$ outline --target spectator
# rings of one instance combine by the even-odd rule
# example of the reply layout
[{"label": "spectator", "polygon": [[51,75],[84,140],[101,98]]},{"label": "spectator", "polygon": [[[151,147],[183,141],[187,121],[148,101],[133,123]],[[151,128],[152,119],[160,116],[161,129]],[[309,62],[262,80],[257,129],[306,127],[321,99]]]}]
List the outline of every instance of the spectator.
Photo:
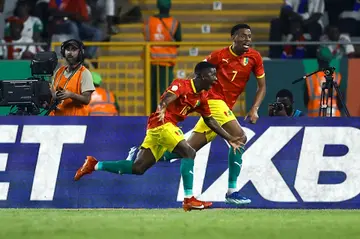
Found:
[{"label": "spectator", "polygon": [[[300,42],[309,41],[311,38],[309,34],[303,32],[303,29],[300,21],[293,21],[291,25],[290,32],[291,33],[286,36],[286,41],[289,42]],[[285,59],[299,59],[306,58],[307,54],[306,47],[302,45],[285,45],[283,49],[282,58]]]},{"label": "spectator", "polygon": [[355,57],[355,49],[353,45],[352,46],[350,38],[348,35],[344,34],[340,34],[339,30],[336,26],[332,26],[330,25],[326,27],[324,36],[322,36],[321,40],[326,42],[329,41],[341,42],[345,43],[349,43],[350,44],[342,44],[326,45],[320,46],[320,50],[322,55],[327,55],[327,58],[339,59],[345,56],[349,57],[350,58]]},{"label": "spectator", "polygon": [[[168,85],[172,82],[174,77],[173,73],[175,62],[177,55],[177,45],[173,46],[155,46],[150,49],[151,59],[152,59],[151,66],[151,106],[151,111],[155,113],[157,106],[158,102],[157,102],[160,97],[160,93],[165,91]],[[169,15],[171,4],[170,0],[157,0],[157,6],[159,10],[159,14],[149,17],[147,21],[144,24],[144,35],[145,41],[171,42],[172,41],[181,41],[181,31],[180,22],[173,17]]]},{"label": "spectator", "polygon": [[339,1],[342,9],[342,12],[340,13],[338,22],[340,30],[341,33],[345,33],[350,35],[351,36],[360,36],[360,1],[358,0],[342,0],[344,1]]},{"label": "spectator", "polygon": [[[14,16],[18,17],[19,18],[24,22],[24,26],[21,35],[24,37],[33,39],[34,42],[41,42],[41,34],[43,30],[43,25],[41,21],[38,17],[30,16],[30,5],[27,1],[21,0],[22,1],[18,1],[17,5],[14,11]],[[5,35],[9,35],[9,22],[8,24],[7,22],[5,31],[6,31]],[[37,51],[43,51],[42,47],[38,47]]]},{"label": "spectator", "polygon": [[50,16],[49,9],[49,4],[50,0],[38,0],[34,8],[34,16],[38,17],[41,21],[43,24],[43,28],[44,30],[41,35],[41,38],[50,45],[50,40],[52,31],[49,29],[48,25]]},{"label": "spectator", "polygon": [[119,106],[116,98],[114,94],[111,92],[102,87],[101,86],[102,80],[101,75],[95,72],[90,72],[92,73],[93,81],[95,87],[95,91],[92,93],[91,98],[89,110],[90,116],[115,116],[119,115]]},{"label": "spectator", "polygon": [[5,27],[5,21],[8,17],[12,16],[17,2],[17,0],[4,0],[0,1],[0,39],[4,39]]},{"label": "spectator", "polygon": [[134,1],[128,0],[115,0],[115,4],[117,9],[118,9],[113,20],[114,22],[118,24],[129,23],[138,22],[142,20],[142,16],[141,9],[139,5],[133,5]]},{"label": "spectator", "polygon": [[[288,35],[292,29],[290,27],[293,21],[300,21],[303,29],[303,33],[309,33],[311,37],[311,41],[319,41],[321,34],[322,36],[323,27],[322,18],[324,11],[325,6],[324,4],[324,0],[285,0],[285,3],[281,10],[280,17],[271,21],[270,34],[270,41],[282,41],[283,35]],[[269,57],[272,58],[280,58],[282,50],[282,46],[270,46]],[[310,59],[316,56],[316,46],[307,46],[307,55]]]},{"label": "spectator", "polygon": [[2,40],[3,43],[12,43],[17,44],[15,45],[3,46],[0,52],[1,59],[31,59],[37,52],[37,48],[33,45],[17,45],[19,43],[34,43],[32,38],[22,36],[22,32],[24,27],[23,20],[17,17],[11,17],[6,20],[9,22],[9,35],[5,37],[5,41]]},{"label": "spectator", "polygon": [[[102,31],[92,26],[88,23],[90,19],[88,12],[87,6],[85,0],[79,0],[75,1],[69,0],[50,0],[49,5],[50,13],[53,18],[53,22],[56,28],[59,28],[57,34],[62,33],[67,33],[71,35],[69,37],[73,38],[77,40],[86,41],[98,42],[103,40],[103,36]],[[95,46],[90,46],[86,48],[86,53],[85,57],[90,58],[94,58],[96,53],[97,47]]]},{"label": "spectator", "polygon": [[119,33],[119,29],[116,25],[114,21],[115,17],[115,1],[113,0],[87,0],[87,2],[91,10],[92,25],[96,26],[100,28],[109,35]]}]

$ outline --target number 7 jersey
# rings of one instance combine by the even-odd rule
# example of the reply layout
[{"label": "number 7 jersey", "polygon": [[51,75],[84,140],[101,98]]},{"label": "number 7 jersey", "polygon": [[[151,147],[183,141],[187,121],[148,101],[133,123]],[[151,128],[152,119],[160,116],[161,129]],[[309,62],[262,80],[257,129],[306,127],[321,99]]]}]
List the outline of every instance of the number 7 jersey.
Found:
[{"label": "number 7 jersey", "polygon": [[205,60],[216,66],[218,82],[210,90],[208,94],[208,99],[219,99],[224,101],[231,110],[234,105],[239,95],[243,92],[250,77],[251,72],[253,72],[257,78],[261,78],[265,76],[264,68],[262,58],[259,52],[251,48],[246,52],[241,55],[237,55],[232,51],[231,46],[212,52]]}]

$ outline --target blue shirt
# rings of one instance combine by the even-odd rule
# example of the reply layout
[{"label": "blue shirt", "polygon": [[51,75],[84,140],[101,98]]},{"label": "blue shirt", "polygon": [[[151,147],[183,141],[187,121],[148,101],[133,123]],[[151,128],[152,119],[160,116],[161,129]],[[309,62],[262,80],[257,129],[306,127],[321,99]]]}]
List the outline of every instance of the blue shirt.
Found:
[{"label": "blue shirt", "polygon": [[292,116],[293,117],[298,117],[305,116],[302,111],[298,110],[295,110],[295,111]]}]

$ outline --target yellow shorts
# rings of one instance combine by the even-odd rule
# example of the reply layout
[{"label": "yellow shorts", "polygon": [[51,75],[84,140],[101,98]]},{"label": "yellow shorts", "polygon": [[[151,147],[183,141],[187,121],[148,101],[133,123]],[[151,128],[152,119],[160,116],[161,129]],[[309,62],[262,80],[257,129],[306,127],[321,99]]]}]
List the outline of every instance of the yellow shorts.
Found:
[{"label": "yellow shorts", "polygon": [[[221,126],[233,120],[236,120],[236,117],[223,100],[208,100],[208,102],[212,117],[218,122]],[[195,126],[193,130],[193,132],[204,133],[206,134],[207,141],[209,142],[213,140],[218,135],[210,129],[205,123],[202,117],[201,117]]]},{"label": "yellow shorts", "polygon": [[167,151],[172,152],[177,145],[180,141],[184,140],[184,136],[182,130],[176,126],[171,123],[166,123],[166,124],[147,130],[145,139],[141,145],[141,147],[148,149],[149,147],[155,158],[157,162],[163,154]]}]

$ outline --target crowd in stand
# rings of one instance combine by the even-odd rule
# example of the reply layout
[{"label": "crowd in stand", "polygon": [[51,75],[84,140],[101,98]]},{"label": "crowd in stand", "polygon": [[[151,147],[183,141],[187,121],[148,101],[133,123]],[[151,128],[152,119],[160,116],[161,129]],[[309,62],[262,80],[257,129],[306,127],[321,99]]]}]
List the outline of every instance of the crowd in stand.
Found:
[{"label": "crowd in stand", "polygon": [[[33,55],[40,51],[49,50],[51,42],[62,42],[71,39],[96,42],[104,41],[108,41],[110,35],[118,32],[117,24],[121,21],[138,21],[140,15],[137,7],[130,8],[128,0],[22,0],[4,0],[0,2],[1,17],[0,20],[0,38],[2,43],[28,43],[25,45],[9,45],[0,47],[0,58],[5,59],[31,59]],[[85,58],[91,59],[96,57],[97,47],[90,46],[85,49]],[[46,43],[41,45],[31,45],[31,43]],[[120,20],[120,12],[124,12]]]},{"label": "crowd in stand", "polygon": [[[8,45],[0,47],[0,59],[29,59],[39,51],[49,50],[51,42],[62,42],[72,38],[84,41],[91,41],[95,42],[106,41],[110,40],[110,35],[118,32],[117,24],[124,21],[120,19],[120,12],[126,14],[122,17],[127,21],[141,21],[141,13],[138,6],[132,6],[128,0],[0,0],[0,38],[2,43],[26,43],[26,45]],[[284,0],[284,4],[281,9],[279,17],[271,21],[269,40],[286,42],[305,41],[343,42],[345,44],[321,45],[296,45],[290,44],[270,46],[269,51],[269,57],[273,59],[279,58],[290,59],[315,58],[319,50],[333,58],[350,57],[356,57],[360,55],[356,50],[357,46],[350,43],[360,37],[360,0]],[[96,57],[97,47],[89,45],[85,52],[85,58],[91,59]],[[46,45],[31,45],[31,43],[41,43]]]},{"label": "crowd in stand", "polygon": [[280,16],[271,21],[270,34],[270,41],[285,41],[283,42],[307,41],[340,42],[345,44],[323,44],[319,46],[315,45],[295,45],[291,44],[275,46],[271,46],[269,50],[269,58],[295,59],[310,58],[316,58],[319,51],[326,55],[330,58],[355,57],[359,55],[356,50],[354,45],[350,43],[360,36],[360,0],[285,0],[280,12]]}]

